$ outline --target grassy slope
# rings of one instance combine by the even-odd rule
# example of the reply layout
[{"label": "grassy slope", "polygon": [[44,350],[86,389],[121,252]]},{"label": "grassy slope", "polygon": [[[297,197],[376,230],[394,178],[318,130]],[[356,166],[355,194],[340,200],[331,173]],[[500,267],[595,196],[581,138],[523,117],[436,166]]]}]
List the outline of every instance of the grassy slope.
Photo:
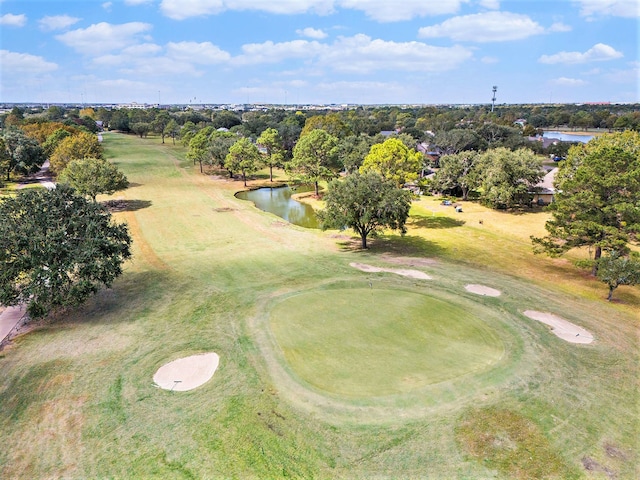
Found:
[{"label": "grassy slope", "polygon": [[[453,478],[530,477],[532,470],[509,471],[498,461],[476,461],[467,442],[490,427],[466,422],[474,408],[496,408],[493,418],[520,425],[522,439],[502,438],[515,435],[505,430],[495,434],[504,441],[503,453],[523,444],[543,465],[552,450],[559,454],[546,472],[559,478],[580,472],[583,456],[630,479],[637,462],[637,310],[640,303],[637,289],[620,287],[619,304],[605,304],[603,287],[576,272],[568,262],[531,256],[528,234],[540,233],[545,214],[515,216],[491,212],[469,203],[459,216],[426,198],[413,207],[411,232],[403,239],[394,236],[378,239],[369,253],[355,251],[350,242],[325,234],[287,226],[232,196],[240,184],[199,175],[179,147],[107,133],[104,140],[111,158],[119,164],[134,185],[121,195],[136,209],[116,215],[128,222],[135,239],[134,258],[112,290],[104,291],[86,306],[19,338],[0,358],[0,440],[0,478],[82,477],[161,478],[242,477],[270,478],[282,476],[368,478],[372,476]],[[388,274],[365,275],[347,266],[350,261],[384,264],[383,253],[439,257],[441,261],[425,270],[438,279],[437,288],[445,295],[458,295],[465,283],[484,283],[506,292],[500,299],[475,299],[496,311],[514,331],[514,371],[504,372],[491,389],[470,384],[468,395],[447,397],[447,385],[422,393],[433,401],[410,399],[406,418],[395,409],[387,413],[382,405],[334,404],[329,400],[310,396],[281,372],[264,324],[265,308],[274,296],[341,282],[357,286],[367,279],[383,286],[415,288],[414,282]],[[179,394],[157,390],[150,379],[157,368],[171,359],[208,350],[219,352],[222,362],[212,381],[197,390]],[[543,327],[519,315],[522,308],[549,309],[592,330],[599,341],[591,347],[575,347],[556,338]]]}]

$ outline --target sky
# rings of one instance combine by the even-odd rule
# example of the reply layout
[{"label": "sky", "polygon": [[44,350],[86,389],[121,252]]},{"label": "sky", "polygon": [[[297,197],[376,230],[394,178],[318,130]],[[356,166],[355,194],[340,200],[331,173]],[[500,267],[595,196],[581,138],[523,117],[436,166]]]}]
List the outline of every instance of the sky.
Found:
[{"label": "sky", "polygon": [[238,103],[305,104],[474,104],[491,103],[493,86],[497,86],[496,104],[609,102],[616,103],[640,103],[640,60],[638,56],[640,11],[639,0],[121,0],[103,1],[85,0],[0,0],[0,102],[77,103],[221,104]]}]

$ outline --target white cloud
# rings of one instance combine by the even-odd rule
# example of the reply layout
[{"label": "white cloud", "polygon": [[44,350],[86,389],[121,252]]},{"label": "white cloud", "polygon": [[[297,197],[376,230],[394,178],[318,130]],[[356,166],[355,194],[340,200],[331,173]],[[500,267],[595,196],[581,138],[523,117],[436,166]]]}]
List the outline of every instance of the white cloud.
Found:
[{"label": "white cloud", "polygon": [[614,16],[630,18],[640,18],[640,3],[636,0],[574,0],[572,1],[580,6],[580,15],[591,18],[603,16]]},{"label": "white cloud", "polygon": [[242,46],[243,54],[233,58],[233,63],[237,65],[248,65],[260,63],[278,63],[286,59],[296,58],[311,59],[318,56],[324,50],[329,47],[316,41],[298,40],[276,43],[269,41],[259,44],[246,44]]},{"label": "white cloud", "polygon": [[57,39],[66,45],[82,53],[88,54],[106,52],[123,48],[135,44],[140,34],[151,29],[151,25],[146,23],[137,22],[133,22],[117,25],[102,22],[90,26],[84,29],[79,29],[67,32],[56,36]]},{"label": "white cloud", "polygon": [[216,64],[227,62],[231,58],[230,54],[209,42],[204,42],[200,43],[194,42],[169,42],[167,45],[167,55],[172,58],[186,62],[191,63],[207,65]]},{"label": "white cloud", "polygon": [[113,3],[109,1],[110,2],[105,2],[101,4],[102,8],[108,11],[111,11],[111,6],[112,8]]},{"label": "white cloud", "polygon": [[0,50],[0,62],[4,75],[11,74],[41,74],[53,71],[57,69],[58,65],[52,62],[47,61],[42,57],[24,53],[13,52],[6,50]]},{"label": "white cloud", "polygon": [[0,25],[13,26],[18,27],[22,27],[26,24],[27,20],[26,15],[22,14],[17,15],[9,13],[0,16]]},{"label": "white cloud", "polygon": [[572,31],[572,27],[561,22],[556,22],[549,27],[549,32],[567,32]]},{"label": "white cloud", "polygon": [[623,57],[622,53],[617,51],[612,47],[606,44],[598,43],[584,53],[578,52],[561,52],[551,55],[542,55],[538,61],[545,64],[577,64],[590,62],[611,60]]},{"label": "white cloud", "polygon": [[[322,15],[332,13],[337,7],[347,9],[362,11],[370,18],[380,22],[388,22],[406,20],[421,16],[450,14],[458,12],[463,3],[467,3],[471,0],[443,0],[435,1],[413,0],[404,0],[400,2],[394,2],[387,0],[232,0],[162,0],[160,7],[164,15],[177,20],[198,16],[215,15],[227,10],[241,11],[246,10],[254,10],[277,14],[298,14],[312,12]],[[494,7],[498,4],[497,0],[484,0],[480,2]]]},{"label": "white cloud", "polygon": [[495,42],[519,40],[544,33],[544,28],[527,16],[506,12],[488,12],[451,18],[438,25],[420,28],[419,38],[447,37],[457,41],[484,42]]},{"label": "white cloud", "polygon": [[486,56],[481,58],[481,62],[485,64],[495,64],[499,62],[499,59],[495,57],[490,56]]},{"label": "white cloud", "polygon": [[295,30],[298,35],[310,38],[317,39],[322,39],[327,37],[329,35],[323,31],[319,29],[316,29],[309,27],[302,29]]},{"label": "white cloud", "polygon": [[218,14],[226,10],[242,11],[247,10],[255,10],[278,14],[298,14],[313,11],[322,14],[330,13],[333,9],[334,0],[274,0],[270,1],[258,0],[162,0],[160,8],[164,15],[176,20],[181,20],[192,17]]},{"label": "white cloud", "polygon": [[46,16],[42,18],[38,21],[41,30],[45,31],[49,31],[58,30],[64,29],[76,23],[82,19],[74,17],[67,15],[57,15],[55,16]]},{"label": "white cloud", "polygon": [[472,57],[471,51],[460,46],[446,47],[438,47],[419,42],[397,42],[374,39],[362,34],[351,37],[341,37],[328,49],[322,52],[318,60],[319,64],[337,71],[364,74],[381,70],[405,72],[410,71],[418,72],[432,71],[439,72],[453,69]]},{"label": "white cloud", "polygon": [[380,22],[392,22],[396,21],[409,20],[416,17],[421,17],[431,15],[439,15],[452,14],[458,12],[462,3],[467,3],[468,0],[439,0],[435,1],[415,0],[389,1],[391,0],[338,0],[338,4],[344,8],[363,11],[369,17]]},{"label": "white cloud", "polygon": [[500,8],[500,1],[498,0],[479,0],[479,4],[483,7],[488,9],[497,10]]},{"label": "white cloud", "polygon": [[583,80],[564,77],[560,77],[551,81],[554,85],[572,87],[583,86],[587,84],[587,82]]}]

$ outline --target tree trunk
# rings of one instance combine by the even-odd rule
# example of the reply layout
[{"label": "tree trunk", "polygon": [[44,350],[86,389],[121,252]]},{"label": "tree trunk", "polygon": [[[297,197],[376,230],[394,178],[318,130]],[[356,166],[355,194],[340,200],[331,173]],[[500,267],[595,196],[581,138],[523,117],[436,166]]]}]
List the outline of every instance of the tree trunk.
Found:
[{"label": "tree trunk", "polygon": [[273,182],[273,174],[272,172],[273,168],[272,166],[268,167],[270,168],[270,181]]},{"label": "tree trunk", "polygon": [[462,199],[463,201],[467,201],[468,199],[468,189],[466,189],[463,187],[461,187],[462,192],[463,196]]},{"label": "tree trunk", "polygon": [[609,293],[607,299],[609,301],[613,300],[612,299],[613,292],[615,289],[615,287],[611,286],[609,286]]},{"label": "tree trunk", "polygon": [[317,181],[315,183],[315,196],[318,197],[319,197],[319,185]]},{"label": "tree trunk", "polygon": [[200,161],[199,159],[200,173],[203,173],[203,167],[201,159]]},{"label": "tree trunk", "polygon": [[247,186],[246,175],[244,171],[243,170],[242,175],[244,183],[245,188]]},{"label": "tree trunk", "polygon": [[592,270],[592,276],[597,276],[598,268],[598,260],[601,258],[602,254],[602,249],[600,246],[596,246],[594,258],[594,262]]},{"label": "tree trunk", "polygon": [[164,139],[165,141],[165,135],[163,134],[161,134],[162,142],[163,145],[165,143]]},{"label": "tree trunk", "polygon": [[367,249],[367,234],[365,233],[361,233],[362,247],[362,249]]}]

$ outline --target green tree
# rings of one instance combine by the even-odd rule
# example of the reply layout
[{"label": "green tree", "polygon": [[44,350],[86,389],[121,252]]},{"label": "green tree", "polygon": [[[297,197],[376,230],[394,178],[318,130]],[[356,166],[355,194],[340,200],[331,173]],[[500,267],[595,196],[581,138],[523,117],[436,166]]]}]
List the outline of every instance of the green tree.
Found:
[{"label": "green tree", "polygon": [[435,176],[435,183],[437,188],[441,191],[450,191],[460,189],[463,200],[467,200],[469,191],[477,188],[480,184],[480,178],[478,170],[478,165],[480,162],[480,153],[473,151],[462,151],[462,152],[441,157],[440,162],[440,168]]},{"label": "green tree", "polygon": [[93,134],[84,132],[62,139],[50,157],[50,164],[51,170],[54,174],[58,174],[68,165],[70,161],[85,158],[103,158],[103,147],[99,142],[97,136]]},{"label": "green tree", "polygon": [[637,235],[640,230],[640,133],[628,131],[619,133],[608,134],[592,139],[589,143],[572,147],[565,161],[561,162],[555,179],[556,195],[550,208],[553,218],[544,225],[549,235],[541,238],[532,238],[535,251],[555,256],[561,255],[573,248],[586,246],[595,249],[595,261],[592,274],[597,275],[598,261],[604,249],[626,254],[630,242],[637,243]]},{"label": "green tree", "polygon": [[105,159],[87,158],[71,161],[58,177],[58,182],[70,185],[74,189],[82,195],[88,196],[95,202],[97,194],[106,194],[110,195],[117,191],[128,188],[129,183],[125,175],[113,164]]},{"label": "green tree", "polygon": [[269,167],[270,175],[270,181],[273,182],[273,168],[282,165],[284,161],[284,155],[283,142],[278,131],[274,128],[268,128],[260,134],[257,140],[257,144],[262,146],[266,149],[265,164]]},{"label": "green tree", "polygon": [[67,129],[59,128],[45,138],[47,139],[41,144],[47,157],[50,157],[53,153],[62,140],[72,135]]},{"label": "green tree", "polygon": [[369,171],[377,172],[384,178],[393,181],[398,187],[402,187],[406,183],[417,179],[423,163],[423,157],[419,152],[410,150],[399,138],[389,138],[382,143],[373,145],[364,160],[359,173],[365,173]]},{"label": "green tree", "polygon": [[529,149],[521,149],[514,152],[504,147],[489,150],[482,155],[478,166],[481,178],[482,194],[482,202],[494,208],[511,208],[518,205],[529,205],[531,201],[535,187],[544,176],[541,160]]},{"label": "green tree", "polygon": [[180,128],[176,121],[172,118],[167,124],[164,129],[163,131],[163,138],[165,137],[164,136],[168,136],[172,138],[173,145],[175,145],[175,140],[176,136],[178,136],[180,132]]},{"label": "green tree", "polygon": [[362,248],[367,249],[367,237],[371,234],[387,228],[399,230],[404,234],[406,230],[405,224],[408,217],[412,199],[411,193],[397,187],[394,181],[385,179],[375,172],[368,172],[363,174],[356,173],[348,176],[343,180],[335,180],[330,183],[327,192],[324,196],[326,208],[318,213],[322,229],[351,227],[360,237]]},{"label": "green tree", "polygon": [[131,124],[131,131],[135,134],[142,138],[147,136],[149,132],[153,130],[152,124],[147,122],[138,122]]},{"label": "green tree", "polygon": [[231,172],[235,172],[240,171],[246,188],[246,177],[258,171],[262,165],[260,153],[256,146],[247,137],[237,140],[230,148],[225,163],[225,168]]},{"label": "green tree", "polygon": [[187,159],[193,160],[194,164],[198,161],[200,168],[200,173],[203,173],[203,162],[206,162],[209,155],[209,144],[210,136],[214,130],[212,127],[206,127],[192,137],[188,144],[188,149],[186,155]]},{"label": "green tree", "polygon": [[324,180],[329,180],[335,177],[340,167],[337,156],[337,148],[338,138],[321,129],[317,129],[310,131],[306,136],[301,136],[293,151],[293,158],[288,165],[288,169],[290,174],[304,183],[313,183],[315,187],[315,195],[319,197],[319,181]]},{"label": "green tree", "polygon": [[167,136],[166,130],[167,126],[171,121],[172,119],[168,112],[164,110],[159,111],[155,118],[151,123],[152,131],[156,133],[161,135],[162,143],[165,144],[165,136]]},{"label": "green tree", "polygon": [[622,256],[617,252],[613,251],[606,255],[600,258],[598,262],[597,278],[608,286],[609,290],[607,300],[611,301],[615,289],[621,285],[635,285],[640,283],[640,262],[637,258],[633,258],[629,256]]},{"label": "green tree", "polygon": [[356,172],[361,166],[373,143],[373,138],[367,135],[350,135],[340,140],[337,148],[338,155],[347,173],[351,173]]},{"label": "green tree", "polygon": [[1,155],[0,164],[4,170],[6,176],[6,180],[9,181],[12,172],[17,172],[21,174],[28,174],[37,172],[46,159],[44,151],[35,139],[28,137],[25,133],[18,129],[14,128],[7,128],[2,133],[1,137],[3,141],[2,144],[3,151]]},{"label": "green tree", "polygon": [[112,223],[110,214],[104,207],[75,194],[69,186],[61,185],[52,190],[36,189],[20,191],[17,196],[5,198],[0,204],[0,303],[6,305],[26,304],[30,315],[35,318],[44,316],[57,307],[79,306],[102,285],[109,286],[122,272],[122,263],[131,256],[130,248],[131,240],[126,225]]},{"label": "green tree", "polygon": [[[209,141],[208,154],[209,152],[207,163],[213,166],[217,166],[221,168],[225,168],[225,162],[231,146],[238,140],[238,136],[233,133],[225,131],[214,131],[211,135]],[[229,171],[230,178],[233,178],[233,172]]]},{"label": "green tree", "polygon": [[325,115],[315,115],[307,119],[303,128],[300,134],[300,138],[309,134],[312,130],[320,129],[325,131],[334,137],[341,138],[352,134],[352,133],[347,124],[342,119],[340,115],[336,113],[329,113]]}]

